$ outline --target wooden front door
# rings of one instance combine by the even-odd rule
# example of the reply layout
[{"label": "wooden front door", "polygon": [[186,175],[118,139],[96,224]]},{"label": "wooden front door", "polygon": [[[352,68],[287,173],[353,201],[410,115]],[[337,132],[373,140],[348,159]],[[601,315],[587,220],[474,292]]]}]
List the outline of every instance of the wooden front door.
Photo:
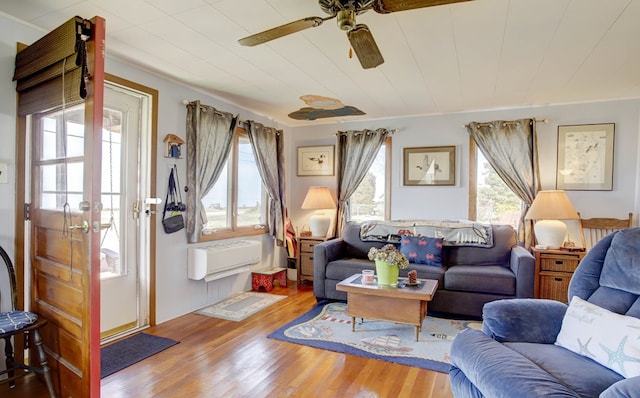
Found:
[{"label": "wooden front door", "polygon": [[[56,56],[56,45],[66,46],[76,50],[74,54],[63,53],[44,70],[65,70],[55,79],[60,90],[36,87],[25,93],[20,92],[21,80],[18,79],[19,102],[18,109],[23,114],[18,126],[29,126],[31,149],[26,156],[28,169],[24,180],[30,181],[30,225],[25,234],[31,268],[31,310],[50,321],[44,330],[43,338],[58,394],[64,397],[98,397],[100,393],[100,288],[99,269],[101,197],[101,140],[103,115],[104,65],[104,40],[105,26],[103,18],[95,17],[82,37],[74,33],[74,27],[62,26],[24,50],[32,49],[34,60]],[[76,61],[78,52],[83,56],[85,52],[77,46],[79,38],[86,42],[86,74],[76,68],[70,71],[69,64]],[[67,92],[81,88],[83,81],[86,86],[86,94],[82,100],[67,97]],[[44,100],[40,109],[29,101],[30,97],[39,99],[49,95],[52,99],[48,104]],[[80,19],[80,26],[88,27],[90,21]],[[66,23],[78,23],[77,18]],[[19,70],[17,57],[16,75]]]}]

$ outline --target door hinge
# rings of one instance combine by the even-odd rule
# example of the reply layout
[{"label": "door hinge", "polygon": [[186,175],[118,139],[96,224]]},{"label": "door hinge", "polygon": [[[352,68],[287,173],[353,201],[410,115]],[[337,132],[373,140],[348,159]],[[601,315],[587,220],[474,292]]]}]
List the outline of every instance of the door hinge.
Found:
[{"label": "door hinge", "polygon": [[25,221],[30,220],[30,203],[25,203],[24,206],[24,219]]}]

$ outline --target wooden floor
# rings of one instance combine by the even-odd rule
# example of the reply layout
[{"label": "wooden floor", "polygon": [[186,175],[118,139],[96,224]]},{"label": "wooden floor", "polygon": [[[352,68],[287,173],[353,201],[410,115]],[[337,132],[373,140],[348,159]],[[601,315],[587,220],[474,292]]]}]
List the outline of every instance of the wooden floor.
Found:
[{"label": "wooden floor", "polygon": [[[313,348],[266,338],[269,333],[309,310],[316,302],[310,285],[297,285],[289,280],[289,287],[275,288],[272,293],[284,295],[289,297],[240,322],[235,322],[193,314],[186,315],[146,330],[148,333],[179,340],[179,344],[114,374],[102,380],[101,396],[105,398],[136,397],[176,397],[180,398],[221,397],[418,397],[452,398],[447,374]],[[32,376],[18,379],[16,389],[9,390],[6,383],[0,385],[0,398],[22,397],[47,397],[45,386]]]}]

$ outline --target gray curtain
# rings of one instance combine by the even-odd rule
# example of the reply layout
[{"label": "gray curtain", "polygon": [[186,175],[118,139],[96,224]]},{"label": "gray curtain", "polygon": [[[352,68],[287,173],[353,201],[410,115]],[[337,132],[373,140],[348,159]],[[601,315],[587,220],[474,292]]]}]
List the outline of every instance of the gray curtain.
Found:
[{"label": "gray curtain", "polygon": [[518,239],[527,248],[534,244],[533,227],[532,221],[523,219],[540,188],[540,179],[538,163],[536,128],[534,119],[520,119],[513,121],[495,121],[483,123],[472,122],[467,125],[467,130],[487,160],[506,184],[522,201],[518,233]]},{"label": "gray curtain", "polygon": [[187,232],[188,242],[193,243],[200,241],[203,227],[207,222],[206,212],[201,200],[214,185],[224,167],[232,146],[235,126],[238,119],[231,114],[219,111],[210,106],[201,105],[199,101],[192,101],[187,106],[186,128],[187,132],[187,184],[188,190],[186,195],[187,205],[185,228]]},{"label": "gray curtain", "polygon": [[284,169],[283,140],[282,131],[272,128],[266,127],[259,123],[249,121],[248,135],[254,151],[255,158],[263,183],[267,190],[269,196],[268,201],[268,222],[270,234],[273,236],[278,246],[283,246],[285,241],[285,205],[284,201],[285,181]]},{"label": "gray curtain", "polygon": [[345,223],[350,219],[349,208],[349,199],[358,187],[366,175],[385,139],[391,133],[386,129],[379,129],[375,130],[367,130],[357,131],[351,130],[343,132],[338,132],[337,156],[338,160],[337,169],[338,183],[338,190],[337,194],[338,198],[336,226],[336,236],[341,236],[342,229]]}]

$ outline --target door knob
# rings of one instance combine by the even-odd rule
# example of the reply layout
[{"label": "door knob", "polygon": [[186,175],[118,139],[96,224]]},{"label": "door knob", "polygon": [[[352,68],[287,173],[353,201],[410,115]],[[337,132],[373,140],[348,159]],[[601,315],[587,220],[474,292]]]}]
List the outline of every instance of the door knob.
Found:
[{"label": "door knob", "polygon": [[90,228],[89,223],[87,220],[82,220],[82,224],[77,225],[73,225],[69,227],[69,230],[73,231],[76,230],[82,230],[80,231],[86,234],[88,233]]}]

